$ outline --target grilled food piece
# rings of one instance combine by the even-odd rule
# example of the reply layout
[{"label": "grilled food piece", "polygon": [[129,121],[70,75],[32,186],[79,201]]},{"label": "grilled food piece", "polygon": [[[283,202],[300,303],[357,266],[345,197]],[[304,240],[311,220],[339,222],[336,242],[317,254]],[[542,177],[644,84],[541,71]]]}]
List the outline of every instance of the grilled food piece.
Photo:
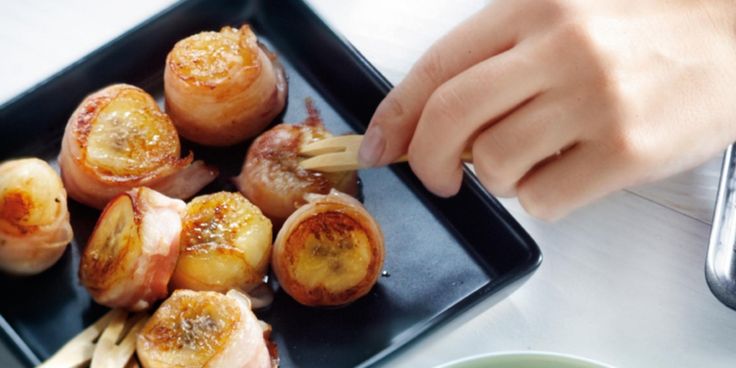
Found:
[{"label": "grilled food piece", "polygon": [[138,336],[137,345],[137,354],[144,368],[172,367],[243,368],[269,368],[277,366],[267,345],[270,328],[258,320],[251,310],[247,297],[239,292],[231,291],[225,295],[215,292],[183,290],[177,290],[163,303],[148,321]]},{"label": "grilled food piece", "polygon": [[277,227],[298,208],[305,203],[304,195],[310,193],[327,194],[333,188],[353,196],[358,194],[357,172],[353,171],[325,173],[303,169],[298,163],[303,159],[299,154],[299,150],[302,145],[320,140],[331,136],[322,123],[317,111],[308,103],[309,117],[301,124],[288,125],[284,124],[278,125],[259,136],[250,147],[241,173],[235,180],[236,184],[241,192],[270,218]]},{"label": "grilled food piece", "polygon": [[0,270],[15,274],[26,275],[39,273],[50,267],[60,258],[73,236],[70,224],[66,193],[59,175],[44,161],[34,158],[28,158],[8,161],[0,164]]},{"label": "grilled food piece", "polygon": [[86,97],[72,115],[67,124],[64,135],[59,160],[63,181],[71,197],[80,202],[96,208],[103,208],[110,199],[127,190],[140,186],[147,186],[175,198],[189,198],[217,177],[217,170],[206,165],[200,161],[193,162],[192,153],[182,159],[179,138],[175,128],[168,116],[160,110],[154,99],[146,92],[134,86],[123,84],[109,86]]},{"label": "grilled food piece", "polygon": [[287,84],[282,67],[274,55],[259,42],[249,26],[244,24],[240,29],[225,27],[218,32],[202,32],[179,41],[167,57],[164,74],[164,85],[167,111],[171,116],[181,135],[188,139],[206,145],[225,146],[234,144],[260,133],[285,107]]},{"label": "grilled food piece", "polygon": [[309,306],[338,306],[352,302],[368,293],[378,279],[383,264],[384,254],[384,237],[378,224],[357,199],[333,190],[329,195],[307,195],[308,203],[300,208],[288,218],[279,232],[275,241],[272,259],[272,267],[281,287],[291,296],[300,303]]},{"label": "grilled food piece", "polygon": [[142,187],[130,190],[114,198],[104,209],[82,255],[79,273],[82,284],[86,287],[96,302],[114,308],[123,308],[133,311],[147,309],[154,301],[166,297],[168,293],[167,286],[176,264],[179,248],[179,241],[181,229],[181,218],[184,214],[186,207],[183,201],[167,197],[149,188]]},{"label": "grilled food piece", "polygon": [[231,289],[237,289],[247,292],[262,283],[270,260],[272,240],[272,228],[270,220],[263,215],[260,210],[239,193],[220,192],[194,198],[187,206],[186,214],[183,220],[183,229],[181,237],[179,258],[171,282],[173,288],[178,289],[205,290],[225,292]]}]

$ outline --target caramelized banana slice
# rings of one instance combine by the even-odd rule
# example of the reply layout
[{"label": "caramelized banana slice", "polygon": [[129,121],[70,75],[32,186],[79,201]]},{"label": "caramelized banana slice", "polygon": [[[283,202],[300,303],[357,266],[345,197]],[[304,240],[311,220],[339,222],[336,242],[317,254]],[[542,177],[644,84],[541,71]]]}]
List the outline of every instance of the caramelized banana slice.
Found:
[{"label": "caramelized banana slice", "polygon": [[176,264],[181,228],[181,218],[185,210],[185,204],[181,200],[169,198],[148,188],[142,187],[130,190],[114,198],[104,209],[82,255],[79,272],[82,283],[98,303],[113,308],[119,307],[134,311],[146,309],[155,301],[164,297],[168,294],[167,286]]},{"label": "caramelized banana slice", "polygon": [[210,290],[224,293],[230,289],[250,290],[261,283],[266,273],[270,259],[272,240],[272,228],[270,220],[263,215],[260,210],[239,193],[220,192],[213,194],[196,197],[187,206],[187,211],[183,221],[183,229],[181,237],[179,258],[171,282],[174,289]]},{"label": "caramelized banana slice", "polygon": [[217,176],[217,170],[205,165],[200,161],[193,162],[192,153],[181,159],[179,139],[175,128],[168,116],[161,111],[153,98],[143,90],[130,85],[116,84],[96,92],[85,98],[71,117],[66,127],[59,159],[62,177],[71,197],[80,202],[96,208],[102,208],[113,197],[129,189],[140,186],[150,187],[177,198],[189,198]]},{"label": "caramelized banana slice", "polygon": [[26,275],[39,273],[53,265],[62,255],[73,235],[69,220],[66,192],[58,175],[46,162],[35,158],[29,158],[8,161],[0,164],[0,269],[10,273]]},{"label": "caramelized banana slice", "polygon": [[298,165],[302,159],[299,155],[299,146],[332,136],[324,127],[316,110],[308,101],[307,106],[310,115],[304,123],[291,125],[281,124],[260,135],[250,146],[241,174],[235,179],[239,190],[271,219],[275,225],[279,225],[300,206],[305,203],[303,196],[307,193],[327,194],[333,188],[354,196],[358,194],[357,175],[355,171],[332,173],[323,173],[304,169]]},{"label": "caramelized banana slice", "polygon": [[137,345],[137,354],[144,368],[171,367],[201,367],[216,368],[220,367],[257,368],[269,368],[274,366],[267,346],[264,328],[251,310],[247,297],[237,291],[231,291],[224,295],[216,292],[181,290],[176,290],[159,308],[148,321],[138,336]]},{"label": "caramelized banana slice", "polygon": [[272,267],[281,287],[298,302],[310,306],[336,306],[349,303],[367,294],[378,279],[384,258],[384,237],[378,224],[359,202],[350,196],[333,190],[327,195],[318,195],[312,194],[307,196],[308,203],[300,208],[288,218],[279,232],[274,247],[272,259]]},{"label": "caramelized banana slice", "polygon": [[219,146],[231,145],[253,136],[264,129],[285,107],[286,83],[283,69],[274,55],[258,42],[255,35],[247,24],[240,28],[224,27],[218,32],[202,32],[179,41],[167,57],[164,75],[164,85],[167,109],[182,136],[201,144]]}]

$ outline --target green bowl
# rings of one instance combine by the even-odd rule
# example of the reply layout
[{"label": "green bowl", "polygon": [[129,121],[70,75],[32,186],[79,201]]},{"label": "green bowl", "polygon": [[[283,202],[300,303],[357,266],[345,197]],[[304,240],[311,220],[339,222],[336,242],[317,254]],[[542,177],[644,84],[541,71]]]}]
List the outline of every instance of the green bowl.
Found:
[{"label": "green bowl", "polygon": [[509,352],[486,354],[469,357],[458,360],[441,365],[435,368],[613,368],[611,366],[591,360],[564,354],[541,352],[525,352]]}]

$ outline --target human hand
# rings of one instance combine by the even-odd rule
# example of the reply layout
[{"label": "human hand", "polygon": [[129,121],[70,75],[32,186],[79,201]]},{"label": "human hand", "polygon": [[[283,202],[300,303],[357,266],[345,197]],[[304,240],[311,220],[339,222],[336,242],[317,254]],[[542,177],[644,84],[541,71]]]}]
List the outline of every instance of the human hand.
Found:
[{"label": "human hand", "polygon": [[476,174],[488,191],[499,196],[516,196],[531,215],[552,221],[587,203],[621,188],[658,179],[695,166],[736,139],[736,4],[731,1],[612,0],[600,2],[580,0],[497,0],[435,43],[376,109],[358,156],[365,166],[385,165],[408,151],[410,167],[429,190],[443,197],[457,193],[462,179],[461,152],[472,146]]}]

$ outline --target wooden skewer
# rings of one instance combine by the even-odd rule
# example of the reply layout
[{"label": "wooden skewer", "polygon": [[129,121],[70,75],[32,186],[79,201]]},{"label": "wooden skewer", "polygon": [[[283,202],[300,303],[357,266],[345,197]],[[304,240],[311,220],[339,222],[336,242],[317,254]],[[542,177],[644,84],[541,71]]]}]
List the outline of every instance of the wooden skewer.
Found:
[{"label": "wooden skewer", "polygon": [[[345,135],[327,138],[316,142],[310,143],[300,147],[300,155],[304,156],[308,158],[300,162],[301,166],[306,169],[325,172],[335,172],[355,170],[363,168],[358,161],[358,151],[364,135]],[[472,162],[472,153],[467,150],[461,154],[461,159],[466,162]],[[408,155],[403,155],[393,162],[395,163],[408,161]]]},{"label": "wooden skewer", "polygon": [[143,313],[133,314],[129,319],[124,315],[120,315],[112,320],[100,337],[91,360],[90,368],[125,367],[128,362],[135,351],[137,334],[143,327],[147,319]]},{"label": "wooden skewer", "polygon": [[107,327],[111,320],[124,311],[118,310],[111,310],[68,342],[57,352],[37,368],[65,368],[83,366],[87,365],[91,360],[95,347],[95,341]]},{"label": "wooden skewer", "polygon": [[37,368],[50,368],[99,367],[122,368],[128,366],[135,351],[136,336],[147,320],[147,315],[143,313],[130,314],[120,309],[113,309],[69,341],[56,353]]}]

